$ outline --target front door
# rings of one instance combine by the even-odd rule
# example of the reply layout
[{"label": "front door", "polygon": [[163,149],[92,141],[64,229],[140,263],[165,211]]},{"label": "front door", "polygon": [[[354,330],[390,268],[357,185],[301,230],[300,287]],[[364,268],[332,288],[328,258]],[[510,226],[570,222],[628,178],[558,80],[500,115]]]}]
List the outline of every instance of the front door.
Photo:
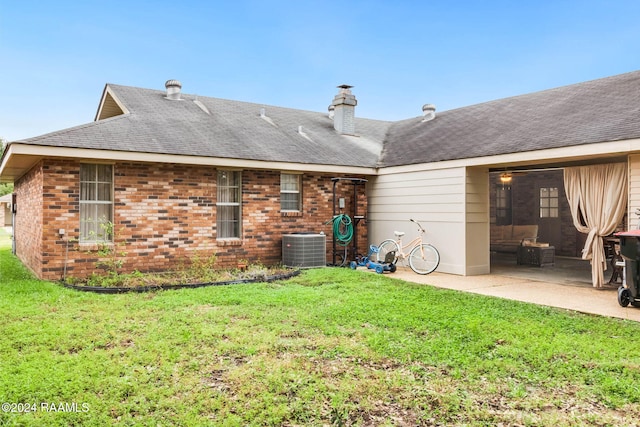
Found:
[{"label": "front door", "polygon": [[543,242],[548,243],[552,246],[556,247],[556,253],[562,246],[561,222],[559,212],[559,201],[560,189],[557,187],[539,187],[537,192],[538,196],[538,223],[539,227],[538,238],[538,242]]}]

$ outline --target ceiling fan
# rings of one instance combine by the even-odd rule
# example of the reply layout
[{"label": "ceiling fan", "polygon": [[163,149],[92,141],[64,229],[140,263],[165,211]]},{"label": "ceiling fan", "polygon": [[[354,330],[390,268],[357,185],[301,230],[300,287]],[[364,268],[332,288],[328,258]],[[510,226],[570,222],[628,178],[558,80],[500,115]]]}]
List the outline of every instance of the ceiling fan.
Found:
[{"label": "ceiling fan", "polygon": [[528,173],[525,171],[508,171],[506,170],[500,174],[499,178],[500,182],[504,184],[508,184],[512,182],[513,176],[518,175],[525,175]]}]

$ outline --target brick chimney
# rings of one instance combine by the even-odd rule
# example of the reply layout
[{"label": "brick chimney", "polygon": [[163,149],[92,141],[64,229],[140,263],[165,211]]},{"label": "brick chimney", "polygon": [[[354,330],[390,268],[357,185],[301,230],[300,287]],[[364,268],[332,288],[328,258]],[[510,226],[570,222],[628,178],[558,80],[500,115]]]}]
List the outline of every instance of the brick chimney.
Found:
[{"label": "brick chimney", "polygon": [[344,85],[337,86],[341,90],[334,98],[332,104],[334,111],[333,117],[335,130],[342,134],[353,135],[355,134],[355,106],[357,105],[357,101],[350,89],[354,86]]}]

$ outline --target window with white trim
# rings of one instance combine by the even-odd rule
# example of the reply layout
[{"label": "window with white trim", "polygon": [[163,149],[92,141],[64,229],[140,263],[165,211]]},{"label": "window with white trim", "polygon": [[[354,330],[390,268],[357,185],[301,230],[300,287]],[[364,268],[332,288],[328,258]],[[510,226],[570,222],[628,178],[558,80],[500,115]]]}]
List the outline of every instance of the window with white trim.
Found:
[{"label": "window with white trim", "polygon": [[540,188],[540,218],[557,218],[559,215],[559,192],[557,187],[546,187],[544,188]]},{"label": "window with white trim", "polygon": [[216,214],[217,238],[222,239],[232,239],[241,237],[241,220],[242,184],[241,171],[219,170],[217,176],[217,191]]},{"label": "window with white trim", "polygon": [[512,224],[512,213],[511,190],[511,186],[503,186],[496,189],[496,225],[508,225]]},{"label": "window with white trim", "polygon": [[301,211],[301,187],[302,175],[298,174],[293,174],[281,173],[281,180],[280,190],[281,194],[281,211]]},{"label": "window with white trim", "polygon": [[80,164],[80,242],[93,243],[100,243],[113,241],[111,222],[113,221],[113,166],[108,164]]}]

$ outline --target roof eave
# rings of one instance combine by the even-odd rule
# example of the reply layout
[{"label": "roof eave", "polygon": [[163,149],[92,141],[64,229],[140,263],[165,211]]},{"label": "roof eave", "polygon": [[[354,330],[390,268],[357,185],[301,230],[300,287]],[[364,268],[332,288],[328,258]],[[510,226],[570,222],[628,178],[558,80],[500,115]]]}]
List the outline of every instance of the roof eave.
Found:
[{"label": "roof eave", "polygon": [[506,167],[516,167],[521,165],[534,166],[553,164],[572,164],[599,159],[615,159],[632,154],[640,153],[640,137],[617,141],[609,141],[579,145],[503,154],[442,161],[380,167],[378,175],[382,175],[463,167],[495,168]]},{"label": "roof eave", "polygon": [[291,162],[281,161],[271,161],[230,158],[135,152],[64,147],[14,143],[9,154],[3,157],[3,162],[0,168],[0,182],[13,182],[17,180],[30,170],[37,162],[44,158],[64,158],[91,161],[118,161],[156,163],[166,163],[250,169],[300,171],[305,172],[338,173],[366,175],[376,175],[378,170],[374,167]]}]

